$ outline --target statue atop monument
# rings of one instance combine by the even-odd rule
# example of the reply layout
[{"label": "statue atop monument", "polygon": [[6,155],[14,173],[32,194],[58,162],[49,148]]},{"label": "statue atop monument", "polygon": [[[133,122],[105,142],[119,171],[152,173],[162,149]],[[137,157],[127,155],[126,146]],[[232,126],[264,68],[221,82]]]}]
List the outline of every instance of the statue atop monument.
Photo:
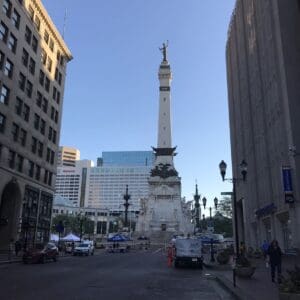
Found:
[{"label": "statue atop monument", "polygon": [[168,44],[168,40],[167,43],[163,43],[163,44],[162,48],[159,48],[159,49],[163,54],[163,61],[166,62],[167,60],[167,52]]}]

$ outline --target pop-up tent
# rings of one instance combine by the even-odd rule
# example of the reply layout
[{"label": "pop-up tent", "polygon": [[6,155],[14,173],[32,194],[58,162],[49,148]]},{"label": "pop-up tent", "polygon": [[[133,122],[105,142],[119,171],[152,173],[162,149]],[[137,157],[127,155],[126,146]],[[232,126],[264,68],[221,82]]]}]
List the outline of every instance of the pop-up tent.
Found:
[{"label": "pop-up tent", "polygon": [[66,236],[60,239],[61,241],[72,242],[76,242],[80,241],[80,238],[77,236],[71,233]]},{"label": "pop-up tent", "polygon": [[51,234],[50,237],[50,241],[57,242],[59,241],[59,236],[55,234]]},{"label": "pop-up tent", "polygon": [[107,241],[112,242],[120,242],[129,241],[131,240],[127,237],[121,234],[118,234],[114,235],[114,236],[107,239]]}]

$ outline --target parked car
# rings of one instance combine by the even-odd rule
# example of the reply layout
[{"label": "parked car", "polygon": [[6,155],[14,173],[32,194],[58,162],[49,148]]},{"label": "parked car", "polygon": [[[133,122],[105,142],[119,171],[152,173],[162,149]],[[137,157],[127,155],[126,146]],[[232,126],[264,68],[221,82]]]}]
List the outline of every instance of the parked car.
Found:
[{"label": "parked car", "polygon": [[88,256],[89,255],[93,255],[94,253],[94,247],[92,243],[88,243],[84,242],[86,243],[82,243],[75,247],[73,254],[74,256],[79,255],[84,255]]},{"label": "parked car", "polygon": [[47,260],[50,260],[57,261],[59,254],[59,252],[57,246],[53,243],[49,243],[44,246],[42,245],[37,245],[35,246],[37,247],[26,250],[23,255],[23,261],[25,264],[30,263],[43,263]]}]

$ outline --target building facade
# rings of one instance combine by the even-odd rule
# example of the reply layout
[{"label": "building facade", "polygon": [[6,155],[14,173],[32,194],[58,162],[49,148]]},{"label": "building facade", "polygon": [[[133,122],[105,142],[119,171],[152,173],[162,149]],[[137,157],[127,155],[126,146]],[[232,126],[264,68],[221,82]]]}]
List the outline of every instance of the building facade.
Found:
[{"label": "building facade", "polygon": [[70,51],[56,28],[40,0],[0,0],[0,11],[0,248],[7,248],[9,241],[19,239],[27,243],[42,242],[48,240],[49,235],[51,215],[56,169],[56,154],[58,149],[61,121],[63,97],[67,63],[73,58]]},{"label": "building facade", "polygon": [[298,150],[300,150],[300,108],[299,104],[300,94],[299,84],[300,80],[300,38],[299,34],[300,22],[300,3],[296,0],[237,0],[230,24],[226,50],[229,110],[233,175],[238,178],[240,173],[239,165],[244,158],[248,164],[247,182],[237,182],[238,227],[240,238],[250,246],[258,248],[265,239],[271,241],[274,237],[278,240],[281,247],[287,251],[293,248],[300,248],[300,236],[297,232],[300,225],[300,195],[299,191],[300,175],[300,163]]},{"label": "building facade", "polygon": [[117,151],[113,152],[103,152],[102,157],[97,159],[97,167],[94,167],[92,161],[76,161],[76,167],[64,166],[57,168],[56,191],[55,193],[70,200],[72,204],[78,207],[84,207],[102,209],[108,209],[115,212],[124,212],[124,207],[123,205],[124,201],[123,197],[127,185],[129,186],[130,200],[129,210],[133,212],[138,212],[140,208],[140,199],[147,197],[149,191],[148,186],[148,179],[150,175],[150,171],[153,166],[154,158],[152,151]]},{"label": "building facade", "polygon": [[58,157],[57,166],[61,167],[62,166],[68,166],[75,167],[76,165],[76,161],[80,160],[80,152],[78,149],[70,147],[62,146],[60,148],[59,146]]},{"label": "building facade", "polygon": [[83,207],[84,205],[85,193],[87,177],[87,169],[93,167],[93,162],[89,160],[76,160],[76,166],[72,167],[73,166],[57,166],[57,173],[55,185],[55,195],[63,197],[69,200],[71,204],[77,207]]}]

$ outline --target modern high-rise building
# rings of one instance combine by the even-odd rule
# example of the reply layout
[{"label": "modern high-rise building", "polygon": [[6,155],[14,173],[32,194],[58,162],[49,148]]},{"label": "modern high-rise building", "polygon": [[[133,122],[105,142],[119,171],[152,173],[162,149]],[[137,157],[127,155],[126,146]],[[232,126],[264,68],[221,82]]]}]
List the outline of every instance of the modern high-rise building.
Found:
[{"label": "modern high-rise building", "polygon": [[124,211],[124,201],[123,197],[127,184],[129,188],[129,193],[131,197],[129,210],[134,211],[139,211],[140,207],[140,200],[148,196],[148,180],[151,168],[153,168],[154,156],[152,151],[110,151],[102,153],[102,158],[98,158],[97,162],[102,161],[95,168],[91,161],[76,161],[76,167],[64,166],[57,168],[56,190],[55,194],[68,199],[76,206],[103,209],[107,209],[111,211]]},{"label": "modern high-rise building", "polygon": [[106,152],[102,152],[102,158],[99,158],[99,160],[103,166],[128,166],[132,165],[137,166],[144,166],[153,165],[155,158],[155,154],[151,151],[104,151]]},{"label": "modern high-rise building", "polygon": [[237,181],[237,212],[239,217],[238,226],[240,240],[245,241],[248,246],[259,247],[265,239],[270,241],[275,237],[283,249],[300,248],[300,236],[298,230],[300,226],[300,122],[300,91],[299,87],[300,77],[300,40],[299,36],[300,20],[300,2],[296,0],[237,0],[230,24],[226,51],[229,107],[233,177],[240,177],[239,165],[243,159],[248,163],[247,182]]},{"label": "modern high-rise building", "polygon": [[71,204],[77,207],[83,207],[85,200],[85,192],[87,176],[87,169],[93,167],[93,162],[89,160],[76,160],[76,166],[72,167],[73,166],[57,166],[57,173],[55,185],[55,195],[58,195],[69,200]]},{"label": "modern high-rise building", "polygon": [[62,146],[60,148],[59,146],[58,157],[57,166],[68,166],[75,167],[76,163],[76,161],[80,160],[80,152],[78,149],[70,147]]},{"label": "modern high-rise building", "polygon": [[0,0],[0,7],[0,248],[6,248],[10,240],[22,239],[26,244],[47,241],[49,236],[52,205],[56,170],[56,156],[58,147],[61,123],[62,107],[67,64],[72,58],[71,53],[40,0]]}]

